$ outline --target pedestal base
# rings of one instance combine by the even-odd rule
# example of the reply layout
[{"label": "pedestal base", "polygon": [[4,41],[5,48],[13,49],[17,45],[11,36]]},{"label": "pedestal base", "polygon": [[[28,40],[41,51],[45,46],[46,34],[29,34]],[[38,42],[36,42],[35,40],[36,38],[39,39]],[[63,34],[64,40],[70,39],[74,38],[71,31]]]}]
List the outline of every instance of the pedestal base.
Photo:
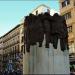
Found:
[{"label": "pedestal base", "polygon": [[51,43],[49,48],[45,48],[44,44],[44,42],[42,47],[38,47],[38,42],[37,45],[33,46],[30,47],[30,57],[29,61],[30,59],[29,64],[29,73],[32,74],[70,74],[69,61],[69,54],[68,50],[63,51],[65,52],[61,51],[60,46],[60,40],[58,40],[58,48],[56,49],[54,49]]}]

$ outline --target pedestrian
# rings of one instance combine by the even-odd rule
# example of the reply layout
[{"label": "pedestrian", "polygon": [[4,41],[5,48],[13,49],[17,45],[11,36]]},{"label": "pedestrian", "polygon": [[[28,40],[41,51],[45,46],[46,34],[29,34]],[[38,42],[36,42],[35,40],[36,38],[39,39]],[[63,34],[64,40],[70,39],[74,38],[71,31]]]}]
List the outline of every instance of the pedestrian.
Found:
[{"label": "pedestrian", "polygon": [[8,75],[8,72],[5,70],[3,75]]},{"label": "pedestrian", "polygon": [[3,75],[3,73],[4,72],[0,71],[0,75]]}]

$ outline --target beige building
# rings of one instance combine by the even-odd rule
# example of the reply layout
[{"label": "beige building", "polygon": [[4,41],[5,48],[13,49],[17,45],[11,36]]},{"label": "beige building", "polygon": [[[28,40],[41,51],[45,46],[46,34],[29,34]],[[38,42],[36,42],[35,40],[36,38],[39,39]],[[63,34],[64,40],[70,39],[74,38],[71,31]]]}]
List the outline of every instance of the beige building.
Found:
[{"label": "beige building", "polygon": [[22,57],[23,53],[22,55],[23,48],[23,44],[22,44],[24,40],[22,39],[24,39],[22,35],[23,35],[22,29],[21,25],[22,26],[24,25],[20,24],[18,25],[4,35],[0,38],[0,52],[2,49],[3,53],[3,69],[8,69],[8,64],[12,63],[10,64],[14,65],[12,66],[14,69],[18,69],[18,68],[22,69],[23,63],[23,55]]},{"label": "beige building", "polygon": [[69,43],[69,49],[70,47],[69,52],[72,57],[73,58],[70,58],[71,61],[75,61],[75,56],[74,58],[75,52],[75,0],[59,0],[60,6],[60,14],[65,17],[68,29],[69,39],[68,37],[69,41],[68,39]]},{"label": "beige building", "polygon": [[3,65],[3,61],[2,63],[3,59],[3,41],[1,36],[0,39],[0,70],[1,72]]}]

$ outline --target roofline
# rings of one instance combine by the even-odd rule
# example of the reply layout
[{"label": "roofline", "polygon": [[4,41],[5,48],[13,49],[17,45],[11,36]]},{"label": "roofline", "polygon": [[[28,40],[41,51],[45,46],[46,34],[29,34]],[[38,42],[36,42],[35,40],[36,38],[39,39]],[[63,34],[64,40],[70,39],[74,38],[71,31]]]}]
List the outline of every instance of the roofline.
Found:
[{"label": "roofline", "polygon": [[50,7],[44,4],[42,4],[38,6],[30,13],[32,13],[36,10],[41,6],[44,6],[50,9]]},{"label": "roofline", "polygon": [[1,39],[4,37],[2,36],[0,38]]},{"label": "roofline", "polygon": [[17,28],[22,24],[19,24],[13,28],[6,33],[2,36],[1,35],[0,39],[4,37]]}]

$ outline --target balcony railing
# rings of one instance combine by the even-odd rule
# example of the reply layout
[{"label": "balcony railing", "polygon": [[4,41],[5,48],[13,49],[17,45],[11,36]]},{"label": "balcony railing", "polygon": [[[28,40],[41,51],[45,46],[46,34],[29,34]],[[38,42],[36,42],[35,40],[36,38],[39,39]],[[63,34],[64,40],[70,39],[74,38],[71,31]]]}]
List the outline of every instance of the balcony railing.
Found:
[{"label": "balcony railing", "polygon": [[20,43],[20,41],[18,39],[17,41],[12,43],[12,44],[9,45],[4,47],[3,49],[6,49],[10,47],[15,45],[16,44]]},{"label": "balcony railing", "polygon": [[75,53],[71,53],[69,56],[70,62],[71,62],[75,61]]}]

